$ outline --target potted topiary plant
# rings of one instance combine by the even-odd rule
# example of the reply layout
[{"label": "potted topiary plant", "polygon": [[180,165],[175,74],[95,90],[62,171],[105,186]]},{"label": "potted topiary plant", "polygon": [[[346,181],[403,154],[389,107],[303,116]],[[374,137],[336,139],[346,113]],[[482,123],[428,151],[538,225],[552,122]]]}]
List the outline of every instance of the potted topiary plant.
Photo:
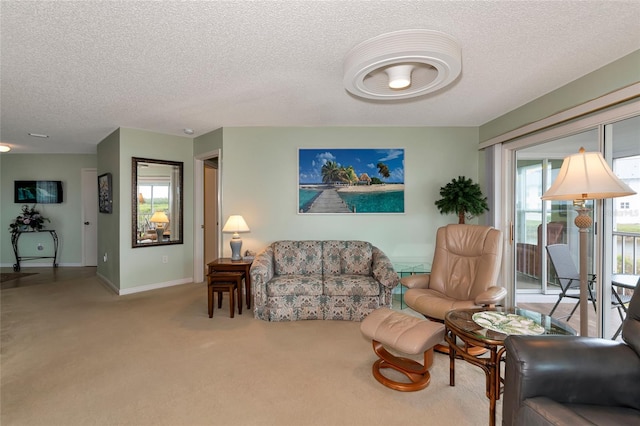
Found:
[{"label": "potted topiary plant", "polygon": [[464,224],[467,212],[473,216],[477,216],[489,210],[487,202],[487,198],[483,196],[480,186],[464,176],[460,176],[456,179],[452,179],[452,181],[440,189],[441,199],[434,202],[441,214],[457,213],[459,220],[458,224]]}]

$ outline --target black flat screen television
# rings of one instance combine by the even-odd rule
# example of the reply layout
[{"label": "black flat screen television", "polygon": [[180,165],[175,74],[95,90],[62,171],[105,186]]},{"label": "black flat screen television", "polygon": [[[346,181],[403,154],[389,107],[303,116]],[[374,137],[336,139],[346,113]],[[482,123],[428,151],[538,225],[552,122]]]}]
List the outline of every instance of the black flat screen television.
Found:
[{"label": "black flat screen television", "polygon": [[63,203],[63,190],[61,181],[14,181],[14,203],[35,203],[46,204]]}]

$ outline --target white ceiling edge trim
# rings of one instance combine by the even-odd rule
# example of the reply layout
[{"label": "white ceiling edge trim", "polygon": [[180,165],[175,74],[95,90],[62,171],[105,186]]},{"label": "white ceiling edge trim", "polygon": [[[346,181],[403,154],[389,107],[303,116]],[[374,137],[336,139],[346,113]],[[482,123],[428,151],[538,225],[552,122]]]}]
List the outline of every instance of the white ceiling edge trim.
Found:
[{"label": "white ceiling edge trim", "polygon": [[640,83],[635,83],[584,103],[552,115],[546,118],[524,126],[490,139],[479,144],[479,151],[493,145],[503,143],[526,135],[564,122],[614,105],[640,96]]}]

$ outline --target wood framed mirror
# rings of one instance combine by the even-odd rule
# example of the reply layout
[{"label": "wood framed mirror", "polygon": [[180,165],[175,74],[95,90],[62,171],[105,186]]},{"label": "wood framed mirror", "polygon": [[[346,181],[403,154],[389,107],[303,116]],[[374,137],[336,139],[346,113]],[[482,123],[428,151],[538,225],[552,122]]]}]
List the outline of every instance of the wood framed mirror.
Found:
[{"label": "wood framed mirror", "polygon": [[183,244],[183,162],[177,162],[135,157],[132,158],[132,247],[136,248],[172,244]]}]

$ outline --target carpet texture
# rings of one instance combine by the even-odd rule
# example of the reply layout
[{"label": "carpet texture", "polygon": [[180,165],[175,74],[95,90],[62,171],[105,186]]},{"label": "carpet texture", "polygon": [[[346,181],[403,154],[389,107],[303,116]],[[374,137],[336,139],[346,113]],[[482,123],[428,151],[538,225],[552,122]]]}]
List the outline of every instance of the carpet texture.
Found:
[{"label": "carpet texture", "polygon": [[[282,425],[310,426],[359,425],[487,425],[489,400],[485,397],[485,376],[481,370],[462,361],[456,363],[456,387],[449,387],[449,356],[435,354],[430,387],[419,392],[403,393],[383,387],[371,375],[371,365],[376,359],[369,341],[362,336],[357,322],[309,321],[270,323],[254,319],[250,310],[229,319],[227,302],[208,319],[205,284],[190,284],[126,296],[115,296],[96,277],[4,290],[1,294],[1,424],[5,426],[22,425]],[[501,423],[499,400],[497,422]]]}]

